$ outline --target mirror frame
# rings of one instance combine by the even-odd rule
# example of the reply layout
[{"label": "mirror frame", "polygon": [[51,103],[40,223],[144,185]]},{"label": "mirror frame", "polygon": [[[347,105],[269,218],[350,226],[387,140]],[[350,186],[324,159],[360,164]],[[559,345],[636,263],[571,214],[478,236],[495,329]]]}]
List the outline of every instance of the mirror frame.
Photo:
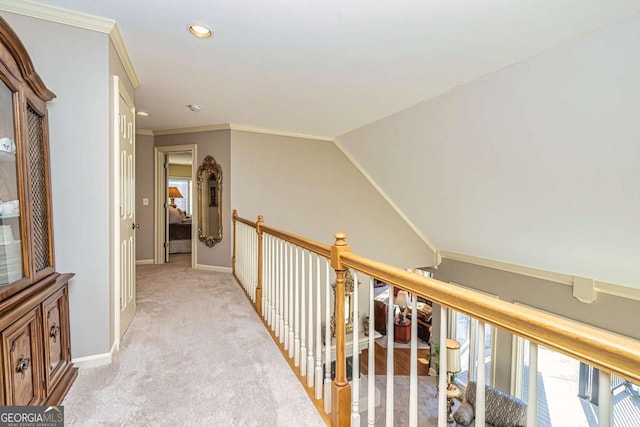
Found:
[{"label": "mirror frame", "polygon": [[[222,169],[216,161],[211,155],[207,155],[202,162],[197,171],[198,201],[198,230],[199,240],[208,247],[212,247],[221,241],[223,236],[222,213],[222,184],[223,180]],[[217,235],[204,235],[202,220],[204,211],[203,194],[204,188],[208,188],[208,177],[213,174],[216,178],[216,195],[219,221]],[[206,187],[204,184],[205,179],[207,179]]]}]

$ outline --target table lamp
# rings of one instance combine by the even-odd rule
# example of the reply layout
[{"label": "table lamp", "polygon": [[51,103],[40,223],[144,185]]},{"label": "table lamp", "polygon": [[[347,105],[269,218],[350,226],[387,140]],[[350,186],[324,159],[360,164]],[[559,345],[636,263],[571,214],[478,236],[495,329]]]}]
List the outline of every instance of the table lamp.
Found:
[{"label": "table lamp", "polygon": [[451,339],[446,339],[447,363],[447,384],[448,382],[447,388],[450,390],[455,383],[455,374],[461,371],[460,352],[460,344],[458,341]]},{"label": "table lamp", "polygon": [[407,292],[401,289],[398,293],[394,303],[400,307],[399,320],[402,321],[404,320],[405,312],[405,310],[408,304],[407,301]]},{"label": "table lamp", "polygon": [[176,206],[175,202],[175,198],[183,198],[183,196],[177,187],[168,187],[168,195],[171,200],[170,206],[175,208]]}]

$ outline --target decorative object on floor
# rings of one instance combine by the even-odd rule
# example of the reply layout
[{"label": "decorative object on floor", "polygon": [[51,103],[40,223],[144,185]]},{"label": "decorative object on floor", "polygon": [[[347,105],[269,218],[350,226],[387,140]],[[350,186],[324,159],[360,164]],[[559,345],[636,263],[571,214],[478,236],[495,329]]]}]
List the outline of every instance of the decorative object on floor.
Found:
[{"label": "decorative object on floor", "polygon": [[[526,426],[527,416],[527,406],[525,402],[490,386],[485,385],[485,419],[486,425],[495,426],[509,426],[522,427]],[[465,426],[474,425],[476,396],[476,382],[470,381],[467,386],[464,397],[464,400],[457,410],[453,413],[453,419],[457,424]]]},{"label": "decorative object on floor", "polygon": [[221,241],[223,236],[222,215],[222,186],[223,178],[222,169],[213,157],[208,154],[199,167],[197,174],[198,204],[198,228],[199,240],[204,243],[207,247],[212,247]]},{"label": "decorative object on floor", "polygon": [[168,187],[168,197],[170,198],[171,202],[169,206],[176,208],[177,206],[175,203],[175,198],[183,198],[183,196],[177,187]]},{"label": "decorative object on floor", "polygon": [[369,316],[365,316],[363,320],[363,326],[364,334],[365,336],[369,336],[370,317]]}]

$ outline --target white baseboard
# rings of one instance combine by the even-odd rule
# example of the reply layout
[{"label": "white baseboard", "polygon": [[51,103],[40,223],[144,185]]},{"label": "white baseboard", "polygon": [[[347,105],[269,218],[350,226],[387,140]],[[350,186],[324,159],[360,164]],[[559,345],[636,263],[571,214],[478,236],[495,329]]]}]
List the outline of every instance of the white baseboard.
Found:
[{"label": "white baseboard", "polygon": [[143,260],[136,260],[136,265],[145,265],[154,264],[154,259],[147,259]]},{"label": "white baseboard", "polygon": [[233,271],[231,267],[226,267],[214,266],[208,265],[196,264],[196,269],[199,270],[212,271],[230,273]]},{"label": "white baseboard", "polygon": [[91,368],[110,364],[113,361],[114,355],[117,349],[117,342],[114,342],[109,352],[105,353],[82,357],[71,359],[74,366],[80,369]]}]

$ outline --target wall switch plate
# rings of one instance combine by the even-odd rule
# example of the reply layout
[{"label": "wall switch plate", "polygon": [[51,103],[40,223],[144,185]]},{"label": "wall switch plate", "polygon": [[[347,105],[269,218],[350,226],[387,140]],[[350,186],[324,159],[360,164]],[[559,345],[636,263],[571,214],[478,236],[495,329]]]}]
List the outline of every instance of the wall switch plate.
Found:
[{"label": "wall switch plate", "polygon": [[143,198],[142,201],[143,206],[148,206],[149,204],[149,198]]}]

